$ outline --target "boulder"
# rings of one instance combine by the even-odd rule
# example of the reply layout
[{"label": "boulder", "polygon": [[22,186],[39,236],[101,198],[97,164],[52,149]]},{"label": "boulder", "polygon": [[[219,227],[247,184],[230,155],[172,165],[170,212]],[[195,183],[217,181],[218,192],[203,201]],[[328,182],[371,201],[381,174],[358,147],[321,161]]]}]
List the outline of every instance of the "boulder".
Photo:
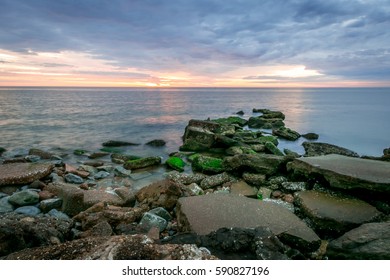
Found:
[{"label": "boulder", "polygon": [[337,154],[352,157],[358,157],[360,156],[356,153],[348,149],[334,145],[326,143],[314,142],[303,142],[302,145],[303,146],[305,150],[305,155],[303,156],[309,157],[325,155],[332,154]]},{"label": "boulder", "polygon": [[245,126],[246,125],[248,121],[242,118],[235,116],[231,116],[226,118],[213,119],[212,121],[218,123],[222,125],[233,125],[235,124],[241,127]]},{"label": "boulder", "polygon": [[278,136],[287,140],[294,141],[300,138],[301,135],[297,132],[289,128],[283,127],[278,127],[280,128],[274,129],[272,130],[272,134]]},{"label": "boulder", "polygon": [[51,163],[10,163],[8,164],[0,164],[0,186],[7,185],[28,184],[45,177],[51,173],[54,167]]},{"label": "boulder", "polygon": [[257,189],[253,187],[248,185],[245,181],[239,181],[231,184],[230,189],[230,193],[232,194],[244,196],[252,198],[256,198],[257,196]]},{"label": "boulder", "polygon": [[166,161],[165,164],[174,169],[181,172],[184,171],[185,162],[179,157],[171,156],[173,157],[169,157]]},{"label": "boulder", "polygon": [[72,220],[60,220],[55,218],[35,216],[33,217],[27,217],[21,214],[9,213],[0,215],[0,256],[4,256],[16,251],[31,247],[46,246],[66,241],[70,235],[70,231],[73,225]]},{"label": "boulder", "polygon": [[255,108],[251,111],[254,113],[262,113],[264,118],[278,118],[283,120],[285,119],[285,115],[280,111],[275,111],[267,109],[257,109]]},{"label": "boulder", "polygon": [[31,205],[35,204],[39,202],[39,195],[36,191],[30,190],[27,189],[13,194],[9,197],[8,202],[16,206],[22,206]]},{"label": "boulder", "polygon": [[283,152],[278,149],[273,143],[268,141],[268,142],[265,143],[265,148],[271,153],[278,156],[284,156]]},{"label": "boulder", "polygon": [[183,144],[180,148],[181,151],[204,151],[209,149],[214,145],[215,141],[215,134],[212,132],[204,128],[187,126],[185,132],[183,140]]},{"label": "boulder", "polygon": [[39,156],[40,158],[45,159],[50,159],[54,156],[53,155],[52,153],[39,149],[33,148],[29,150],[29,155]]},{"label": "boulder", "polygon": [[351,191],[355,191],[371,193],[376,193],[386,200],[390,201],[390,162],[379,161],[375,160],[357,158],[338,155],[327,155],[325,156],[311,157],[295,159],[287,164],[287,169],[292,172],[295,176],[320,180],[325,179],[331,187]]},{"label": "boulder", "polygon": [[102,145],[105,147],[118,147],[123,146],[140,145],[135,143],[123,141],[110,140],[108,141],[103,143]]},{"label": "boulder", "polygon": [[[10,260],[103,260],[198,260],[217,259],[215,256],[211,255],[204,250],[199,249],[196,245],[188,244],[181,245],[177,244],[167,244],[161,245],[156,243],[145,235],[118,235],[120,236],[97,237],[89,237],[53,246],[27,249],[19,252],[8,255],[5,259]],[[131,269],[131,266],[126,269]]]},{"label": "boulder", "polygon": [[50,198],[52,199],[47,199],[40,202],[39,207],[44,213],[46,213],[53,209],[60,209],[62,205],[62,201],[64,201],[60,198]]},{"label": "boulder", "polygon": [[337,237],[354,228],[364,223],[371,222],[379,219],[383,215],[376,208],[365,202],[357,199],[342,197],[337,197],[326,193],[314,191],[300,191],[295,194],[295,202],[303,214],[311,220],[316,232],[323,234],[324,236]]},{"label": "boulder", "polygon": [[88,158],[93,159],[95,159],[107,156],[111,153],[104,151],[99,151],[101,152],[97,152],[91,153],[92,154],[88,155]]},{"label": "boulder", "polygon": [[384,222],[382,223],[370,223],[364,224],[346,233],[342,236],[330,242],[327,248],[327,256],[331,259],[365,260],[390,260],[390,222]]},{"label": "boulder", "polygon": [[148,157],[144,158],[138,159],[128,161],[124,163],[124,168],[130,170],[138,169],[152,166],[161,164],[161,157]]},{"label": "boulder", "polygon": [[148,212],[156,215],[164,219],[168,222],[172,220],[172,217],[168,211],[162,207],[156,207],[158,208],[154,208]]},{"label": "boulder", "polygon": [[173,171],[173,172],[168,173],[167,178],[178,182],[187,185],[189,185],[193,183],[200,184],[203,179],[207,177],[207,175],[200,173],[186,174],[178,173],[177,171]]},{"label": "boulder", "polygon": [[112,162],[119,164],[122,164],[126,162],[132,160],[139,159],[142,157],[132,155],[128,155],[117,153],[113,153],[112,155],[111,153],[111,158]]},{"label": "boulder", "polygon": [[71,184],[56,183],[48,184],[45,190],[49,191],[59,197],[63,200],[61,208],[61,211],[65,213],[70,216],[73,216],[84,210],[88,208],[84,204],[84,191],[76,187],[75,185]]},{"label": "boulder", "polygon": [[115,176],[122,177],[130,177],[131,175],[131,170],[128,170],[121,166],[117,166],[114,168],[114,172]]},{"label": "boulder", "polygon": [[306,139],[311,140],[317,140],[319,137],[319,135],[315,133],[308,133],[300,135]]},{"label": "boulder", "polygon": [[214,188],[223,184],[231,180],[231,177],[225,172],[223,173],[222,173],[214,175],[207,177],[201,181],[200,186],[203,190]]},{"label": "boulder", "polygon": [[153,213],[147,212],[145,212],[139,224],[139,226],[144,232],[148,232],[151,229],[155,227],[157,227],[159,230],[161,232],[165,230],[168,224],[168,222],[163,218]]},{"label": "boulder", "polygon": [[263,174],[259,174],[247,172],[244,172],[242,175],[243,180],[249,184],[253,185],[258,187],[264,184],[266,180],[266,176]]},{"label": "boulder", "polygon": [[76,184],[82,184],[84,181],[81,177],[72,173],[69,173],[65,175],[64,178],[67,183]]},{"label": "boulder", "polygon": [[223,166],[225,167],[227,171],[236,172],[249,172],[262,174],[267,175],[271,175],[277,173],[284,165],[284,157],[275,155],[263,154],[241,154],[243,155],[238,155],[231,157],[226,157],[223,162]]},{"label": "boulder", "polygon": [[158,181],[147,186],[139,190],[136,194],[136,198],[138,202],[142,205],[146,205],[151,208],[162,207],[168,210],[172,210],[175,206],[178,199],[182,194],[181,188],[180,184],[172,180],[164,179],[165,180]]},{"label": "boulder", "polygon": [[150,141],[145,144],[146,145],[154,147],[161,147],[166,145],[166,141],[165,141],[161,139],[157,139]]},{"label": "boulder", "polygon": [[261,128],[265,129],[269,129],[281,127],[285,125],[282,119],[278,118],[266,118],[262,116],[258,117],[250,117],[248,121],[248,127],[251,128],[261,129]]},{"label": "boulder", "polygon": [[192,170],[204,173],[213,174],[220,173],[224,171],[224,168],[222,164],[223,160],[219,158],[209,157],[210,156],[197,155],[197,156],[193,158],[192,165]]},{"label": "boulder", "polygon": [[233,227],[246,228],[267,227],[285,243],[295,248],[306,251],[315,251],[320,245],[320,238],[307,225],[291,212],[280,206],[272,203],[230,194],[210,194],[202,196],[183,197],[179,199],[176,210],[179,229],[183,232],[192,231],[201,235],[205,235],[222,228],[229,228]]}]

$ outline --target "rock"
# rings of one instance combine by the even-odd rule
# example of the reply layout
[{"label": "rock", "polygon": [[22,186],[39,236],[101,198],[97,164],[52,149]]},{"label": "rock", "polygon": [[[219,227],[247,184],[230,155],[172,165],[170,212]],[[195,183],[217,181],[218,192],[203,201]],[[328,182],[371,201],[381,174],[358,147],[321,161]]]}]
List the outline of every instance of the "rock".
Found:
[{"label": "rock", "polygon": [[89,165],[85,165],[81,164],[78,169],[80,171],[87,172],[92,176],[98,172],[97,168]]},{"label": "rock", "polygon": [[306,182],[284,182],[280,185],[282,185],[283,190],[290,192],[302,191],[306,190],[307,187]]},{"label": "rock", "polygon": [[76,237],[80,238],[95,237],[101,237],[110,236],[114,233],[113,232],[111,225],[106,221],[101,221],[95,225],[88,230],[84,232],[83,232],[78,236]]},{"label": "rock", "polygon": [[160,233],[161,232],[165,230],[167,226],[168,222],[163,218],[155,214],[148,212],[146,212],[143,216],[139,224],[139,226],[143,231],[148,232],[150,229],[155,227],[159,228]]},{"label": "rock", "polygon": [[70,219],[70,217],[64,213],[60,211],[59,211],[56,209],[51,209],[47,214],[51,216],[52,217],[59,219],[71,220]]},{"label": "rock", "polygon": [[215,135],[214,133],[202,128],[194,127],[188,127],[187,125],[186,130],[184,137],[184,143],[180,148],[181,151],[205,151],[209,149],[213,146],[215,142],[214,137],[215,139]]},{"label": "rock", "polygon": [[52,164],[46,163],[11,163],[7,164],[0,164],[0,186],[7,185],[28,184],[34,181],[45,177],[51,173],[54,167]]},{"label": "rock", "polygon": [[134,207],[136,200],[134,192],[128,187],[123,186],[123,187],[116,188],[114,191],[123,201],[123,206],[130,207]]},{"label": "rock", "polygon": [[84,191],[71,184],[56,183],[52,183],[47,186],[46,190],[51,192],[59,197],[63,199],[61,210],[63,212],[70,216],[73,216],[88,208],[84,204]]},{"label": "rock", "polygon": [[169,212],[162,207],[156,207],[158,208],[154,208],[148,212],[156,215],[164,219],[168,222],[172,220],[172,217]]},{"label": "rock", "polygon": [[100,171],[94,175],[94,179],[99,180],[107,177],[110,176],[110,173],[105,171]]},{"label": "rock", "polygon": [[309,178],[321,180],[325,179],[331,187],[351,191],[364,191],[374,193],[388,199],[390,195],[390,163],[388,162],[357,158],[338,155],[325,155],[327,156],[312,157],[295,159],[287,164],[287,169],[297,177]]},{"label": "rock", "polygon": [[6,150],[6,149],[2,147],[0,147],[0,157]]},{"label": "rock", "polygon": [[115,167],[111,165],[105,165],[97,167],[98,172],[101,171],[108,172],[106,173],[111,173],[113,172]]},{"label": "rock", "polygon": [[244,172],[242,176],[243,180],[249,184],[256,186],[259,186],[264,184],[266,180],[266,176],[263,174],[258,174],[254,173]]},{"label": "rock", "polygon": [[303,142],[302,145],[303,146],[305,150],[305,155],[303,156],[309,157],[325,155],[332,154],[337,154],[352,157],[358,157],[360,156],[356,153],[348,149],[334,145],[325,143],[315,142]]},{"label": "rock", "polygon": [[102,145],[105,147],[118,147],[125,146],[140,145],[135,143],[123,141],[110,140],[108,141],[103,143]]},{"label": "rock", "polygon": [[314,191],[303,191],[296,193],[295,198],[296,205],[301,209],[302,213],[312,221],[317,233],[318,232],[326,236],[336,237],[364,223],[372,222],[380,218],[383,215],[376,208],[360,200],[342,197],[336,197],[325,193]]},{"label": "rock", "polygon": [[189,185],[182,188],[185,194],[187,194],[187,196],[190,196],[203,195],[204,193],[203,189],[197,184],[195,183],[193,183]]},{"label": "rock", "polygon": [[122,164],[128,161],[133,160],[139,159],[142,157],[131,155],[126,155],[118,153],[113,153],[112,155],[111,153],[111,158],[112,162],[119,164]]},{"label": "rock", "polygon": [[319,137],[319,135],[315,133],[307,133],[300,136],[304,137],[305,139],[312,140],[317,140]]},{"label": "rock", "polygon": [[145,157],[147,158],[135,159],[137,160],[132,160],[125,162],[124,167],[126,169],[130,170],[143,168],[161,164],[161,158],[159,157]]},{"label": "rock", "polygon": [[151,184],[143,188],[136,193],[136,198],[139,203],[149,206],[151,208],[162,207],[168,210],[172,210],[175,206],[178,199],[182,194],[181,187],[177,182],[167,179],[166,179]]},{"label": "rock", "polygon": [[160,139],[156,139],[151,141],[150,141],[145,144],[146,145],[148,145],[154,147],[161,147],[166,145],[166,142],[164,140]]},{"label": "rock", "polygon": [[88,157],[88,158],[93,159],[104,157],[109,155],[110,154],[109,152],[101,151],[102,152],[97,152],[91,153]]},{"label": "rock", "polygon": [[23,207],[19,207],[14,210],[14,213],[21,214],[29,216],[36,216],[41,213],[41,210],[38,208],[34,206],[21,206]]},{"label": "rock", "polygon": [[230,193],[232,194],[244,196],[252,198],[256,198],[257,196],[257,189],[248,185],[245,181],[239,181],[231,184],[230,189]]},{"label": "rock", "polygon": [[201,181],[200,187],[204,190],[211,188],[214,188],[223,184],[231,180],[230,176],[226,173],[225,172],[219,174],[207,177]]},{"label": "rock", "polygon": [[53,209],[57,208],[61,208],[63,199],[59,198],[51,198],[53,199],[49,199],[41,201],[39,207],[44,213],[46,213]]},{"label": "rock", "polygon": [[346,233],[342,236],[330,242],[327,248],[327,255],[329,259],[368,260],[390,260],[390,222],[385,222],[383,223],[370,223],[364,224]]},{"label": "rock", "polygon": [[271,189],[264,187],[260,187],[257,192],[256,195],[257,198],[261,200],[267,199],[271,197],[272,191]]},{"label": "rock", "polygon": [[177,171],[172,172],[168,173],[167,178],[168,179],[174,180],[186,185],[192,184],[193,183],[200,184],[203,179],[207,177],[208,176],[201,173],[185,174],[178,173]]},{"label": "rock", "polygon": [[244,115],[245,114],[244,111],[241,110],[237,112],[234,114],[240,115]]},{"label": "rock", "polygon": [[28,190],[22,190],[24,191],[17,192],[13,194],[9,197],[8,202],[14,205],[18,206],[22,206],[31,205],[35,204],[39,202],[39,195],[36,191]]},{"label": "rock", "polygon": [[[197,260],[216,259],[215,256],[210,255],[193,244],[189,245],[169,244],[160,245],[155,243],[145,235],[118,235],[120,236],[100,237],[89,237],[53,246],[37,248],[33,248],[8,255],[5,259],[12,260],[53,260],[57,259],[66,260]],[[129,271],[132,268],[128,267]]]},{"label": "rock", "polygon": [[51,245],[59,241],[62,242],[66,241],[69,235],[73,224],[71,220],[58,220],[54,218],[37,216],[31,217],[26,217],[22,215],[13,213],[7,213],[0,216],[0,256],[4,256],[16,251],[26,248]]},{"label": "rock", "polygon": [[78,184],[82,184],[84,181],[81,177],[72,173],[69,173],[64,176],[65,180],[67,183]]},{"label": "rock", "polygon": [[300,156],[298,153],[288,149],[284,149],[283,152],[288,156],[290,156],[294,158],[299,158]]},{"label": "rock", "polygon": [[226,118],[222,118],[211,120],[214,122],[218,123],[222,125],[233,125],[235,124],[241,127],[245,126],[246,125],[248,121],[242,118],[235,116],[231,116]]},{"label": "rock", "polygon": [[264,154],[244,154],[242,155],[238,155],[231,157],[226,157],[223,162],[223,166],[225,167],[227,171],[236,172],[245,172],[258,173],[266,175],[271,175],[277,173],[281,169],[284,164],[284,158],[280,156]]},{"label": "rock", "polygon": [[383,151],[383,155],[385,156],[389,156],[390,154],[390,148],[385,148]]},{"label": "rock", "polygon": [[14,206],[10,203],[9,204],[8,198],[9,200],[9,196],[5,196],[7,197],[2,197],[0,200],[0,214],[3,213],[12,212],[14,210]]},{"label": "rock", "polygon": [[104,165],[104,162],[103,161],[93,160],[91,161],[86,161],[85,160],[84,165],[95,167],[99,167]]},{"label": "rock", "polygon": [[266,118],[263,116],[259,116],[261,117],[250,117],[248,121],[248,127],[251,128],[255,128],[259,129],[263,128],[264,129],[269,129],[281,127],[285,125],[282,119],[278,118]]},{"label": "rock", "polygon": [[230,148],[226,149],[226,154],[229,155],[233,156],[236,155],[243,154],[243,150],[239,147],[235,146],[231,146],[233,147],[228,147]]},{"label": "rock", "polygon": [[31,163],[40,161],[41,159],[41,157],[34,155],[27,155],[29,156],[25,156],[24,158],[26,161],[27,162],[31,162]]},{"label": "rock", "polygon": [[289,128],[284,127],[280,127],[276,129],[274,129],[272,130],[272,134],[291,141],[295,141],[301,137],[301,135],[297,132]]},{"label": "rock", "polygon": [[172,156],[167,159],[165,163],[166,164],[173,169],[174,169],[180,172],[184,171],[185,162],[181,159],[182,158]]},{"label": "rock", "polygon": [[110,205],[121,206],[125,206],[126,202],[118,195],[114,192],[105,191],[104,189],[91,189],[93,190],[84,191],[83,205],[83,209],[89,208],[90,207],[99,202],[103,202],[108,204]]},{"label": "rock", "polygon": [[117,166],[114,168],[114,172],[115,176],[122,177],[130,177],[131,175],[131,170],[128,170],[121,166]]},{"label": "rock", "polygon": [[280,111],[274,111],[267,109],[255,109],[255,108],[251,111],[254,113],[260,113],[264,114],[261,116],[265,118],[270,118],[272,119],[276,118],[284,120],[285,119],[285,115]]},{"label": "rock", "polygon": [[229,228],[234,227],[245,228],[268,227],[284,243],[290,246],[307,252],[314,251],[319,247],[321,242],[318,236],[302,221],[296,216],[285,208],[271,203],[235,195],[211,194],[202,196],[183,197],[179,199],[176,210],[179,229],[183,232],[192,231],[198,234],[205,235],[222,228]]},{"label": "rock", "polygon": [[283,152],[282,152],[271,142],[266,142],[265,144],[265,148],[270,152],[275,155],[282,156],[284,156]]},{"label": "rock", "polygon": [[224,168],[222,164],[223,160],[219,158],[209,157],[210,156],[197,155],[197,156],[193,158],[192,165],[192,170],[204,173],[213,174],[220,173],[224,171]]},{"label": "rock", "polygon": [[52,153],[42,150],[34,148],[33,148],[29,150],[29,155],[39,156],[40,158],[45,159],[52,159],[52,158],[54,155]]}]

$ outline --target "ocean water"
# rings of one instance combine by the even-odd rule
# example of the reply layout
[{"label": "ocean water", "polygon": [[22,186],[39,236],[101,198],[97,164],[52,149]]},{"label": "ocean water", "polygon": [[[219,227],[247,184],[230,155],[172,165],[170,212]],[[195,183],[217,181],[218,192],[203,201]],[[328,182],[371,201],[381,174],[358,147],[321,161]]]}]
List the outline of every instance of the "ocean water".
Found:
[{"label": "ocean water", "polygon": [[[390,147],[390,88],[312,88],[308,89],[286,88],[249,89],[244,88],[58,88],[0,88],[0,146],[9,150],[35,147],[46,149],[62,148],[71,150],[81,148],[94,151],[100,149],[103,142],[110,140],[120,140],[140,143],[140,145],[126,148],[129,153],[141,155],[159,155],[165,157],[170,153],[178,150],[185,127],[190,119],[201,119],[227,117],[242,109],[245,113],[244,119],[257,114],[252,113],[252,108],[267,108],[284,112],[286,116],[286,126],[301,133],[314,132],[320,135],[319,141],[338,145],[353,150],[361,155],[381,156],[384,148]],[[295,142],[281,141],[280,147],[287,147],[303,154],[301,143],[305,140],[301,139]],[[143,144],[154,139],[164,139],[168,144],[162,148],[151,148]]]}]

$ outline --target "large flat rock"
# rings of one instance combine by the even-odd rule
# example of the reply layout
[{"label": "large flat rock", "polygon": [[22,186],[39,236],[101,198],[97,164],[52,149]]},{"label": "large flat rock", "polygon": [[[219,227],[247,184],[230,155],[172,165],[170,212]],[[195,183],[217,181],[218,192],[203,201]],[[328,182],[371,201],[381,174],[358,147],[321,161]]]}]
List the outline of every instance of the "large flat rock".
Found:
[{"label": "large flat rock", "polygon": [[27,184],[40,179],[50,174],[53,169],[53,165],[49,163],[11,163],[5,164],[0,165],[0,186],[6,185],[10,185]]},{"label": "large flat rock", "polygon": [[247,198],[242,196],[223,194],[211,194],[207,195],[190,197],[183,197],[178,200],[177,208],[178,224],[181,231],[192,231],[201,235],[206,235],[221,228],[245,228],[268,227],[271,231],[285,242],[291,246],[310,251],[317,249],[320,243],[319,237],[301,220],[295,215],[283,207],[273,203]]},{"label": "large flat rock", "polygon": [[292,162],[288,163],[287,168],[291,171],[298,175],[302,175],[308,177],[316,177],[321,176],[327,180],[331,187],[349,190],[368,190],[386,195],[388,200],[390,197],[390,162],[379,161],[367,159],[356,158],[333,154],[329,155],[296,159]]},{"label": "large flat rock", "polygon": [[315,191],[301,191],[295,194],[295,201],[302,213],[311,219],[317,232],[325,233],[325,235],[338,236],[364,223],[375,221],[375,220],[380,218],[383,214],[374,207],[363,201],[356,199],[334,196],[326,193]]}]

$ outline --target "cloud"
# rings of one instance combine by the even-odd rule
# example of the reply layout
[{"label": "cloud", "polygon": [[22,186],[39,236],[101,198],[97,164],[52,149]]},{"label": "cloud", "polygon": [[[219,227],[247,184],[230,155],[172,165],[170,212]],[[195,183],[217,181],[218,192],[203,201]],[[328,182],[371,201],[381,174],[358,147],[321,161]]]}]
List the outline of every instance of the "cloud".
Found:
[{"label": "cloud", "polygon": [[[194,76],[207,76],[222,77],[237,68],[265,65],[304,65],[326,75],[348,79],[352,78],[381,80],[389,78],[389,67],[385,61],[390,61],[387,47],[390,43],[390,3],[386,1],[299,0],[287,1],[263,0],[232,1],[212,0],[178,0],[174,1],[150,0],[110,0],[55,1],[47,0],[3,0],[0,15],[0,49],[27,54],[73,52],[83,53],[118,69],[136,69],[134,77],[145,75],[153,76],[155,72],[177,72],[190,73]],[[48,68],[58,68],[72,66],[45,62],[41,66]],[[94,74],[111,75],[123,75],[100,70]],[[246,76],[261,76],[257,72]]]}]

